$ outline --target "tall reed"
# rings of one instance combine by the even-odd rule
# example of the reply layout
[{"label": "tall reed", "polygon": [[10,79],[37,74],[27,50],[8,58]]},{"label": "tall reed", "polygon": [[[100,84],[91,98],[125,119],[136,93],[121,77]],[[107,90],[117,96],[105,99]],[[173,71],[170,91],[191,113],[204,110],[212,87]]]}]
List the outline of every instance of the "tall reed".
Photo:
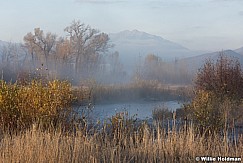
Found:
[{"label": "tall reed", "polygon": [[16,136],[5,135],[1,138],[0,149],[0,158],[1,162],[76,162],[142,162],[195,162],[195,158],[198,156],[210,156],[215,157],[219,156],[226,157],[239,157],[243,158],[243,137],[238,137],[237,141],[230,142],[228,139],[219,135],[198,135],[194,130],[192,124],[181,126],[178,131],[175,125],[168,131],[156,124],[154,129],[143,123],[135,130],[128,130],[128,127],[133,127],[130,125],[126,126],[122,126],[121,122],[125,125],[124,121],[117,121],[112,123],[116,130],[106,130],[110,127],[107,123],[103,125],[103,130],[97,130],[93,133],[84,135],[82,131],[78,130],[72,134],[64,134],[59,130],[55,130],[55,132],[47,131],[43,131],[38,128],[33,128]]}]

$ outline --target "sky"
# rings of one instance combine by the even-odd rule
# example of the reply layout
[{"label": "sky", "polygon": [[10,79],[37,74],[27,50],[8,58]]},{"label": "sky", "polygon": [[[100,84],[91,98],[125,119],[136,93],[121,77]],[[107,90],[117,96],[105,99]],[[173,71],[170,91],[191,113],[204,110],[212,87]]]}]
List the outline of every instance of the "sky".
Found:
[{"label": "sky", "polygon": [[230,49],[236,49],[243,46],[243,0],[0,0],[0,40],[15,42],[23,42],[23,38],[28,32],[32,32],[38,26],[46,32],[51,32],[61,36],[65,36],[64,28],[70,25],[73,20],[79,20],[83,23],[101,31],[107,33],[114,33],[126,30],[131,30],[135,29],[160,36],[166,39],[180,44],[192,50],[201,50],[210,51]]}]

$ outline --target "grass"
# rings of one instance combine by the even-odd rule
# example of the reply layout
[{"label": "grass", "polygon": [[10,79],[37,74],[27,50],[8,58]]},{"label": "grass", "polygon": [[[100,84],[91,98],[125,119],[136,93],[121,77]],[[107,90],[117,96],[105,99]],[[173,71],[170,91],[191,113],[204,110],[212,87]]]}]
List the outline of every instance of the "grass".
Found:
[{"label": "grass", "polygon": [[7,134],[2,136],[0,146],[0,160],[5,163],[10,162],[21,162],[25,163],[32,162],[140,162],[195,162],[196,156],[210,156],[214,157],[219,156],[239,157],[243,158],[243,136],[239,137],[237,141],[230,142],[224,137],[214,134],[206,136],[196,134],[192,126],[193,125],[183,126],[177,131],[174,127],[168,132],[163,129],[158,127],[153,129],[144,124],[137,130],[132,133],[128,133],[124,130],[118,130],[112,134],[102,131],[97,131],[90,135],[85,135],[82,131],[78,131],[74,134],[63,134],[60,130],[50,131],[43,131],[40,129],[32,128],[20,134],[11,136]]}]

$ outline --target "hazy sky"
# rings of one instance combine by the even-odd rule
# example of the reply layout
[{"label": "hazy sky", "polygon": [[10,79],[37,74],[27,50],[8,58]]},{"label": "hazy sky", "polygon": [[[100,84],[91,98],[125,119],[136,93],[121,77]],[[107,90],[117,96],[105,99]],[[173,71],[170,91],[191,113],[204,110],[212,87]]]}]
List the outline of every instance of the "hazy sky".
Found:
[{"label": "hazy sky", "polygon": [[160,36],[164,38],[178,43],[190,49],[197,50],[210,50],[235,49],[243,46],[243,0],[0,0],[0,40],[16,42],[20,42],[25,34],[32,31],[36,27],[40,27],[45,31],[49,31],[61,35],[65,35],[63,29],[71,23],[75,19],[100,30],[107,33],[113,33],[128,29],[130,30],[137,29],[142,31]]}]

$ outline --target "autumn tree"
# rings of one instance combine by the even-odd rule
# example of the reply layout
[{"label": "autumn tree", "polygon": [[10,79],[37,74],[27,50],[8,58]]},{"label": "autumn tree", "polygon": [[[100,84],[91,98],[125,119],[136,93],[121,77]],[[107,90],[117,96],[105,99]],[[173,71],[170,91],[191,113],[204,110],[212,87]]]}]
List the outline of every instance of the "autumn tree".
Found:
[{"label": "autumn tree", "polygon": [[69,40],[66,38],[59,38],[59,40],[56,45],[56,58],[60,60],[62,63],[62,64],[66,65],[71,59],[72,55],[71,57],[72,51],[71,46]]},{"label": "autumn tree", "polygon": [[[73,21],[70,26],[67,27],[63,30],[67,33],[67,37],[58,37],[57,35],[50,32],[44,33],[44,31],[39,28],[35,28],[33,33],[31,32],[27,33],[24,37],[24,45],[28,51],[31,57],[33,71],[34,70],[39,67],[36,67],[41,60],[41,66],[45,63],[48,73],[49,78],[50,74],[55,77],[57,75],[63,76],[67,76],[72,78],[79,79],[80,76],[85,77],[95,74],[97,71],[102,54],[108,51],[108,49],[113,46],[109,42],[109,38],[107,34],[99,32],[98,30],[94,29],[87,25],[79,23],[81,21]],[[45,71],[40,74],[46,73]],[[40,67],[43,68],[44,69],[45,67]]]},{"label": "autumn tree", "polygon": [[74,55],[75,63],[75,70],[77,74],[81,68],[85,70],[93,65],[97,62],[99,58],[99,54],[107,51],[107,50],[112,46],[108,43],[109,39],[108,35],[104,33],[100,33],[98,30],[94,29],[87,25],[83,24],[79,21],[73,21],[70,26],[66,27],[65,30],[68,34],[68,39],[70,43],[73,57]]},{"label": "autumn tree", "polygon": [[32,57],[32,63],[34,64],[35,57],[36,58],[41,58],[39,57],[44,56],[46,66],[47,66],[48,69],[48,58],[53,52],[56,45],[57,40],[57,36],[56,35],[49,32],[45,34],[44,33],[40,28],[35,28],[34,31],[34,33],[28,33],[24,38],[25,45],[29,51]]}]

